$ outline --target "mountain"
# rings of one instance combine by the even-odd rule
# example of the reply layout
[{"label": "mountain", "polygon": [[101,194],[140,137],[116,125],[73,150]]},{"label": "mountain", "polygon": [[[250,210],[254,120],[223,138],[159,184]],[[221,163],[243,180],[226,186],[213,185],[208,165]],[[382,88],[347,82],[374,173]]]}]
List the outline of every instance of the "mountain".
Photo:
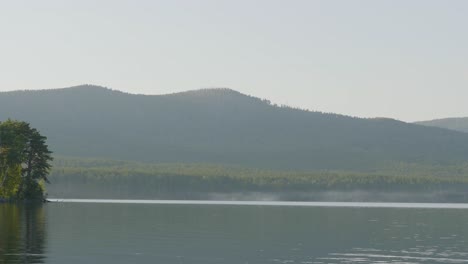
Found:
[{"label": "mountain", "polygon": [[391,119],[363,119],[340,115],[308,111],[273,105],[269,101],[253,97],[228,89],[207,89],[164,95],[141,95],[129,94],[97,86],[83,85],[64,89],[0,92],[0,120],[11,118],[29,122],[47,136],[51,149],[59,156],[96,157],[125,160],[165,163],[180,162],[215,163],[287,170],[369,170],[387,162],[450,163],[468,160],[468,134],[437,128],[411,124]]},{"label": "mountain", "polygon": [[428,121],[424,121],[416,122],[416,124],[424,125],[427,126],[444,128],[457,131],[468,133],[468,117],[462,117],[460,118],[449,118],[432,120]]}]

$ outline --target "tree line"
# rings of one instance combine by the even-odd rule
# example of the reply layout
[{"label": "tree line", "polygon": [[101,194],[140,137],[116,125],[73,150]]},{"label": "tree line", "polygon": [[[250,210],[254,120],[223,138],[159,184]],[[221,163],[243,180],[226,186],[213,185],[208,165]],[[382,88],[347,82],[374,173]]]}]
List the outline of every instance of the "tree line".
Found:
[{"label": "tree line", "polygon": [[[465,163],[453,167],[427,168],[421,165],[401,164],[390,164],[379,171],[371,172],[334,171],[312,171],[308,172],[286,171],[280,171],[211,164],[153,164],[133,162],[90,159],[58,158],[55,162],[50,177],[54,184],[50,190],[51,195],[58,197],[103,198],[193,198],[203,194],[216,193],[249,192],[265,192],[278,194],[295,192],[314,193],[325,191],[380,191],[429,192],[439,191],[448,192],[465,192],[468,188],[468,170]],[[457,175],[455,171],[465,171]]]},{"label": "tree line", "polygon": [[43,199],[45,195],[45,191],[44,184],[49,181],[47,177],[51,168],[52,154],[46,143],[46,137],[40,134],[38,129],[32,128],[29,123],[9,119],[0,123],[0,200],[28,200]]}]

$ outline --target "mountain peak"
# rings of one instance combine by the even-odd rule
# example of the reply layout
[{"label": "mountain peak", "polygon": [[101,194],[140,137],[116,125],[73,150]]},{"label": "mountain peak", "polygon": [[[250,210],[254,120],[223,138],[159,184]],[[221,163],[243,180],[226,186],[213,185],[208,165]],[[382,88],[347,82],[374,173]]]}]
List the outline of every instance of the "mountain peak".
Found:
[{"label": "mountain peak", "polygon": [[247,95],[232,89],[228,88],[204,88],[202,89],[192,90],[176,93],[171,95],[183,95],[198,96],[202,97],[219,96],[233,95],[236,96],[249,96]]},{"label": "mountain peak", "polygon": [[98,85],[88,84],[81,84],[83,85],[78,85],[69,87],[67,88],[62,88],[65,89],[79,89],[96,90],[112,90],[112,89],[102,86]]},{"label": "mountain peak", "polygon": [[52,90],[57,90],[73,92],[81,91],[84,92],[107,92],[124,93],[124,92],[117,90],[112,89],[107,87],[97,85],[87,84],[82,84],[84,85],[80,85],[64,88],[54,89]]},{"label": "mountain peak", "polygon": [[222,103],[220,104],[232,103],[237,104],[243,102],[247,102],[251,103],[255,102],[259,102],[263,101],[259,98],[248,95],[229,88],[206,88],[204,89],[192,90],[171,94],[165,95],[175,98],[186,101],[190,101],[204,103]]},{"label": "mountain peak", "polygon": [[86,84],[82,84],[84,85],[79,85],[70,87],[60,88],[45,89],[29,90],[19,90],[3,92],[0,93],[15,94],[19,94],[26,93],[31,94],[36,94],[41,93],[39,94],[60,93],[67,93],[71,92],[76,93],[93,93],[114,92],[123,93],[123,92],[116,90],[115,90],[102,86]]}]

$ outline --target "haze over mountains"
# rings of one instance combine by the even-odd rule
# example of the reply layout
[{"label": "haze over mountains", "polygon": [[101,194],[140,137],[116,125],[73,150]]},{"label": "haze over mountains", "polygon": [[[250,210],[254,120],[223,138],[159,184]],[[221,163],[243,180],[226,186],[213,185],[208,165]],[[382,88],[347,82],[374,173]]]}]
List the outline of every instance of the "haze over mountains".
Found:
[{"label": "haze over mountains", "polygon": [[437,119],[428,121],[424,121],[416,122],[416,124],[418,124],[428,126],[444,128],[462,132],[468,133],[468,117],[461,117],[459,118],[451,118]]},{"label": "haze over mountains", "polygon": [[206,89],[166,95],[133,95],[96,86],[84,85],[64,89],[4,92],[0,93],[0,121],[9,118],[27,121],[47,136],[51,148],[58,156],[93,157],[151,162],[178,162],[217,163],[264,168],[292,170],[369,170],[389,162],[395,162],[443,164],[460,162],[468,160],[468,134],[450,130],[407,123],[391,119],[366,119],[307,111],[273,105],[268,101],[245,95],[229,89]]}]

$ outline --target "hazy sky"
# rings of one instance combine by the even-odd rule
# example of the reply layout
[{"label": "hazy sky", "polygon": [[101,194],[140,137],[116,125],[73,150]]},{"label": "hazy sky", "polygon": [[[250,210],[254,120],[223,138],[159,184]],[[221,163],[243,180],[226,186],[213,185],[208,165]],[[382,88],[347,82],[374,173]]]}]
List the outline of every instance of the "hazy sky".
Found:
[{"label": "hazy sky", "polygon": [[316,110],[366,117],[385,116],[410,121],[452,116],[468,116],[468,1],[444,0],[395,0],[341,1],[247,0],[125,1],[97,1],[0,0],[0,90],[59,88],[86,83],[101,85],[134,93],[157,94],[212,87],[226,87],[281,103]]}]

